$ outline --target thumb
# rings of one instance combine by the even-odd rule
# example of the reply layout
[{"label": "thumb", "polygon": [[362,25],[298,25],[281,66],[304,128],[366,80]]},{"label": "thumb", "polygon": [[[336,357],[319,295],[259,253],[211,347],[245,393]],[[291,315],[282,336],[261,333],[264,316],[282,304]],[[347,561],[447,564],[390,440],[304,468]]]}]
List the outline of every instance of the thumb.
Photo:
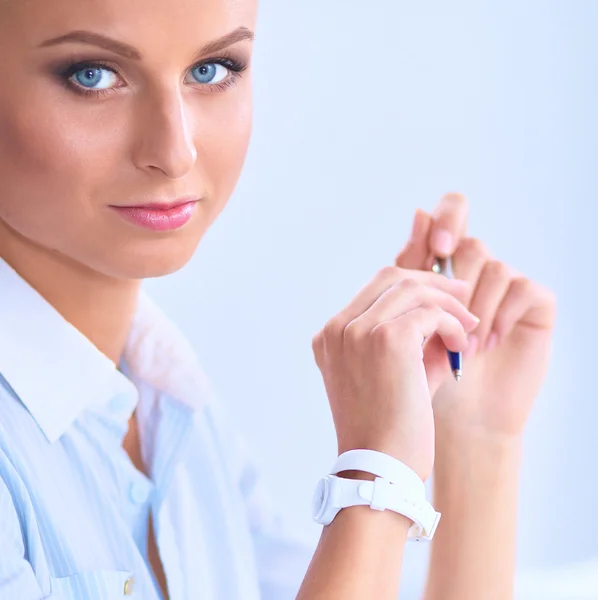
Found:
[{"label": "thumb", "polygon": [[433,222],[432,216],[420,209],[416,209],[412,230],[410,238],[404,247],[397,256],[395,262],[396,267],[421,270],[425,268],[429,253],[428,238]]}]

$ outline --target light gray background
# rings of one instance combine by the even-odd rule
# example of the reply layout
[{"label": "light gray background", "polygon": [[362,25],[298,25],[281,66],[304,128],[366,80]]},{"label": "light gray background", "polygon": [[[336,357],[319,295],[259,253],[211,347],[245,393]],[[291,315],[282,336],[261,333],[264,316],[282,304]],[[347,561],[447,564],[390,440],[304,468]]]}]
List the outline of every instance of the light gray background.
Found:
[{"label": "light gray background", "polygon": [[[312,357],[311,336],[383,266],[390,263],[408,235],[415,207],[431,209],[446,191],[461,191],[471,202],[471,234],[482,238],[498,257],[557,291],[560,305],[551,372],[528,426],[522,480],[518,563],[523,569],[553,566],[598,554],[598,524],[594,516],[598,498],[596,356],[596,287],[594,283],[598,179],[596,164],[597,140],[598,0],[465,2],[379,0],[375,2],[304,0],[297,3],[261,0],[254,61],[255,125],[249,156],[239,185],[224,213],[208,233],[191,263],[182,272],[143,284],[189,336],[217,390],[230,405],[256,453],[277,501],[286,506],[299,533],[315,544],[320,530],[310,519],[310,500],[316,480],[329,470],[336,453],[335,434],[321,378]],[[406,555],[402,599],[416,598],[425,573],[427,546],[413,544]]]}]

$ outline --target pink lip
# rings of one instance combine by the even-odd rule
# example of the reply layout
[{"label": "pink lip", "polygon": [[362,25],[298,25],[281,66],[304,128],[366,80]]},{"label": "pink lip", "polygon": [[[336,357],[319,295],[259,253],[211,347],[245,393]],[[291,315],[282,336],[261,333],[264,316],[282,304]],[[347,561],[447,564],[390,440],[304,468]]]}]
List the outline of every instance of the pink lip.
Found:
[{"label": "pink lip", "polygon": [[118,206],[110,205],[110,207],[116,210],[122,217],[139,226],[156,231],[166,231],[180,228],[188,222],[192,217],[196,210],[198,198],[189,199],[182,198],[171,202],[163,203],[148,203],[143,205],[131,206]]}]

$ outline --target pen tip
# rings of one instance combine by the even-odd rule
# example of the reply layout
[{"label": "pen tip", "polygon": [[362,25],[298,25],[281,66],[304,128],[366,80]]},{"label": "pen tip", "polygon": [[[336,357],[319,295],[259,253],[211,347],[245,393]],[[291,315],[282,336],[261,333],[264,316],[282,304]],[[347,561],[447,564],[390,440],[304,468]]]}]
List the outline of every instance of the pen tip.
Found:
[{"label": "pen tip", "polygon": [[458,383],[461,380],[462,374],[461,370],[457,369],[456,368],[453,372],[455,378]]}]

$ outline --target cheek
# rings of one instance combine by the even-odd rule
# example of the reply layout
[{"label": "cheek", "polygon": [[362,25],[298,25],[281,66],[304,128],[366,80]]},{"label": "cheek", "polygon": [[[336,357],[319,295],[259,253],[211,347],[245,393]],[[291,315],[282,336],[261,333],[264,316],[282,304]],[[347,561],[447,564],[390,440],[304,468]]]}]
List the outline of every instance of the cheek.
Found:
[{"label": "cheek", "polygon": [[39,208],[55,208],[72,202],[72,198],[82,199],[81,195],[95,178],[103,166],[96,161],[101,154],[94,151],[94,144],[88,130],[79,128],[65,115],[56,115],[48,111],[46,105],[46,110],[33,111],[24,109],[2,112],[0,119],[0,176],[9,199],[27,199],[28,203],[40,204]]},{"label": "cheek", "polygon": [[95,127],[92,118],[60,107],[62,103],[55,101],[35,102],[39,95],[31,94],[27,103],[12,107],[8,102],[0,102],[0,179],[3,183],[3,197],[0,206],[0,216],[10,225],[23,234],[53,246],[70,237],[69,231],[80,230],[93,220],[93,199],[111,170],[108,162],[117,150],[113,140],[108,142],[113,133]]},{"label": "cheek", "polygon": [[218,118],[211,119],[209,133],[204,130],[198,137],[197,141],[198,155],[198,164],[204,169],[205,175],[212,186],[215,200],[219,207],[225,202],[232,193],[240,175],[246,157],[252,129],[252,96],[248,94],[236,102],[234,107],[229,106]]}]

